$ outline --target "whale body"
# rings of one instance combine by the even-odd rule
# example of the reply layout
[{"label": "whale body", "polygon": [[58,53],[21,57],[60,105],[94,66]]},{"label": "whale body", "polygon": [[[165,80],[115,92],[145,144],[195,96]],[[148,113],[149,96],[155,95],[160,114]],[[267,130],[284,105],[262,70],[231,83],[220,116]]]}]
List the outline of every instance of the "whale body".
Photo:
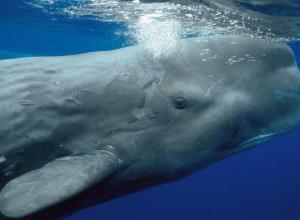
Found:
[{"label": "whale body", "polygon": [[0,122],[0,219],[60,219],[78,210],[156,185],[178,179],[231,155],[261,144],[278,136],[286,134],[296,126],[299,120],[300,96],[300,77],[293,53],[286,44],[235,36],[212,36],[179,40],[175,50],[170,55],[155,58],[140,46],[127,47],[119,50],[58,57],[41,57],[23,58],[0,61]]}]

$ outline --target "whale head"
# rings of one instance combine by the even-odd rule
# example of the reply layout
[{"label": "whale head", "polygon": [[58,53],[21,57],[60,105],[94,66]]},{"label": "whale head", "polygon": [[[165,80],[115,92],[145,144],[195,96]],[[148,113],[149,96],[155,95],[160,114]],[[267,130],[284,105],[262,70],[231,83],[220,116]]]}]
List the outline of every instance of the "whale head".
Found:
[{"label": "whale head", "polygon": [[158,92],[169,103],[166,111],[162,115],[170,117],[170,121],[163,134],[162,141],[168,149],[168,158],[172,168],[181,166],[183,173],[198,169],[216,160],[222,159],[227,156],[258,145],[290,131],[296,126],[299,120],[300,106],[300,76],[293,53],[287,45],[259,40],[227,36],[206,38],[198,38],[182,41],[177,50],[171,57],[160,60],[165,71]]}]

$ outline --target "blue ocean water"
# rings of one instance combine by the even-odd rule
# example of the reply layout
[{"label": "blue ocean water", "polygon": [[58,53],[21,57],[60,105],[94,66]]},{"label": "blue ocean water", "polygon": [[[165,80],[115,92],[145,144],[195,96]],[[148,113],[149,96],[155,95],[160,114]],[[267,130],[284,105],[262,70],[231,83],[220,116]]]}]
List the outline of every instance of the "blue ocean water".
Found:
[{"label": "blue ocean water", "polygon": [[[163,185],[105,203],[76,213],[65,219],[70,220],[96,220],[100,219],[111,220],[140,220],[165,219],[180,220],[184,219],[195,220],[284,220],[300,220],[300,148],[299,144],[300,132],[300,126],[290,134],[259,147],[219,162],[184,179],[171,183]],[[115,49],[128,45],[128,40],[123,37],[114,34],[114,30],[126,29],[126,24],[89,20],[72,20],[61,22],[59,16],[54,19],[49,19],[46,14],[31,11],[23,5],[23,1],[17,0],[12,1],[0,0],[0,59],[28,56],[77,54],[83,52]],[[295,53],[300,67],[300,43],[295,42],[290,45]],[[28,14],[39,21],[33,25],[27,20]],[[15,9],[16,5],[22,9]]]},{"label": "blue ocean water", "polygon": [[6,0],[0,0],[0,59],[28,56],[54,56],[75,54],[93,51],[110,50],[126,46],[128,41],[121,36],[115,35],[116,30],[121,31],[127,27],[121,23],[95,21],[87,18],[75,19],[70,19],[61,15],[49,15],[26,5],[23,0],[16,0],[12,1]]}]

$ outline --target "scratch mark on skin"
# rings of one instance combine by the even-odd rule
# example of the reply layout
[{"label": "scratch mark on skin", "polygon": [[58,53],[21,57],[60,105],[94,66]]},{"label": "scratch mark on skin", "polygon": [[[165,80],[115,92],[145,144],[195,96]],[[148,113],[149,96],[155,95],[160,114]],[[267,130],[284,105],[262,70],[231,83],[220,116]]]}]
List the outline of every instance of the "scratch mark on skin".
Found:
[{"label": "scratch mark on skin", "polygon": [[33,106],[34,104],[30,101],[26,100],[23,100],[19,101],[19,104],[25,106]]},{"label": "scratch mark on skin", "polygon": [[209,92],[216,86],[218,82],[214,82],[208,89],[205,95],[203,96],[206,97],[211,93]]}]

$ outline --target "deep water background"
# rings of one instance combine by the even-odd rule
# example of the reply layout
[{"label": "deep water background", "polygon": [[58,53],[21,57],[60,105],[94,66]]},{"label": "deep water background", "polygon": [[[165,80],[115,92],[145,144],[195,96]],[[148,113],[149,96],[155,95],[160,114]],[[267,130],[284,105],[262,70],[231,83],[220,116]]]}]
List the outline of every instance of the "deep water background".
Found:
[{"label": "deep water background", "polygon": [[[257,148],[231,157],[215,164],[182,180],[157,187],[108,202],[76,213],[65,219],[70,220],[151,220],[155,219],[160,220],[166,219],[179,220],[187,219],[194,220],[300,220],[300,148],[299,144],[300,136],[300,126],[294,132]],[[22,56],[59,55],[75,54],[89,51],[108,50],[122,47],[128,44],[127,38],[114,34],[116,30],[126,29],[125,24],[106,23],[87,19],[61,21],[59,16],[54,19],[29,9],[22,5],[22,1],[18,0],[11,1],[0,0],[0,59],[22,57]],[[292,43],[292,47],[300,65],[300,43]],[[28,17],[38,20],[33,26]]]}]

